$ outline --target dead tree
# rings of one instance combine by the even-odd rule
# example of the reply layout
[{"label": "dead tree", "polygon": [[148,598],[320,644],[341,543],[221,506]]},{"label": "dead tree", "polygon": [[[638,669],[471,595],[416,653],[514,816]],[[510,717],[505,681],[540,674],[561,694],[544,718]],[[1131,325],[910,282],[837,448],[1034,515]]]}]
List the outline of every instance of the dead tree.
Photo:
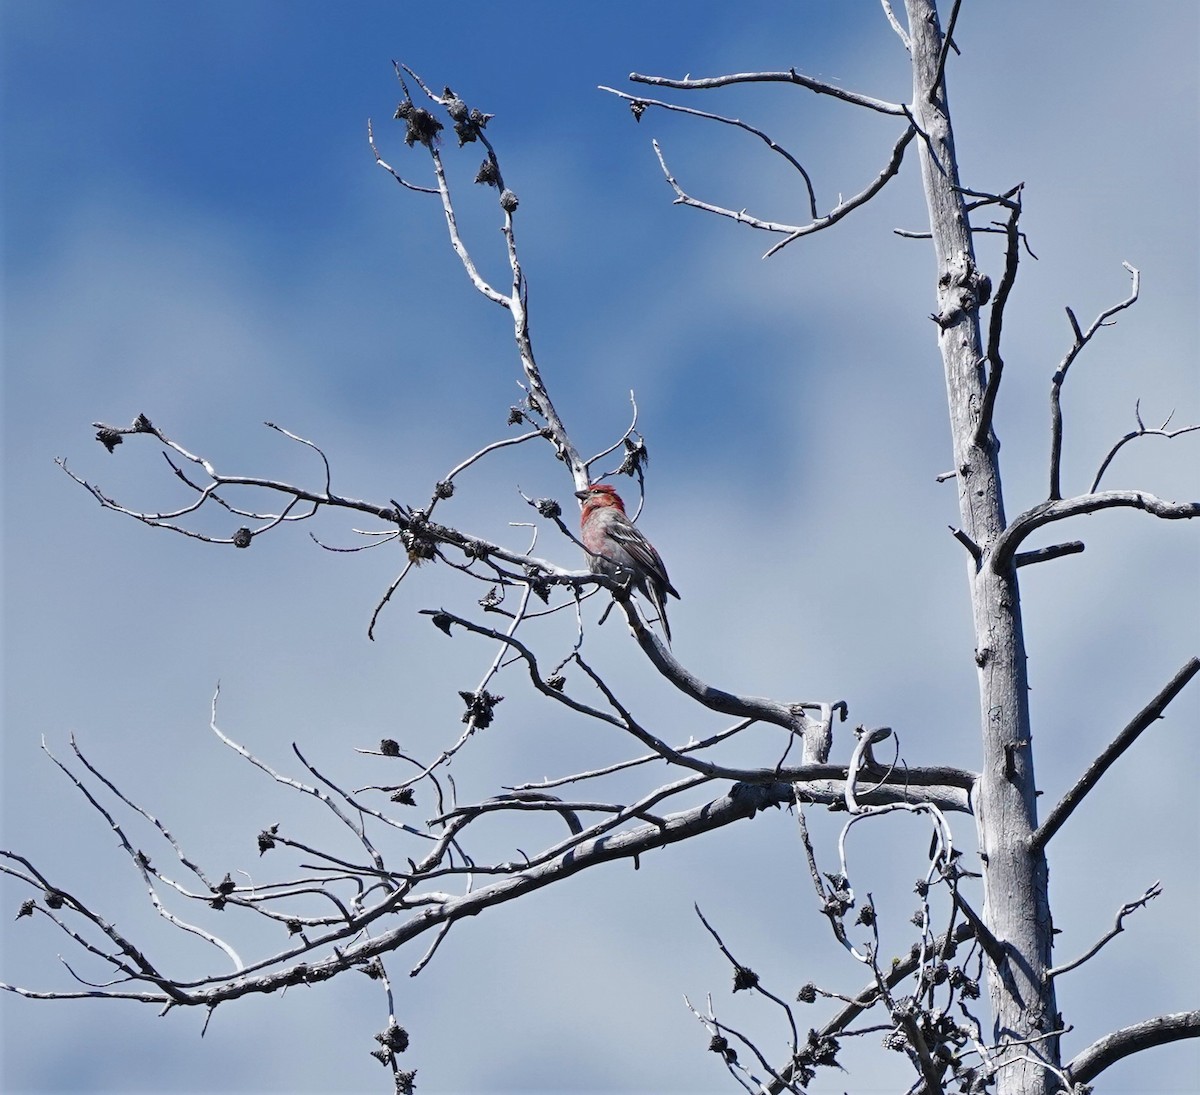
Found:
[{"label": "dead tree", "polygon": [[[695,911],[734,971],[734,989],[752,991],[777,1006],[790,1049],[781,1060],[708,1006],[692,1008],[734,1081],[749,1091],[807,1091],[852,1041],[873,1034],[908,1061],[900,1084],[915,1092],[1079,1093],[1112,1062],[1149,1046],[1200,1034],[1200,1012],[1172,1014],[1098,1036],[1084,1051],[1064,1060],[1055,981],[1098,953],[1130,914],[1159,894],[1157,884],[1119,910],[1113,930],[1077,959],[1055,963],[1045,847],[1107,769],[1200,670],[1200,659],[1190,659],[1043,817],[1038,809],[1018,571],[1084,550],[1076,539],[1028,550],[1032,533],[1070,518],[1120,506],[1165,520],[1200,517],[1200,502],[1172,502],[1142,491],[1100,489],[1106,471],[1121,447],[1147,434],[1177,436],[1200,427],[1138,427],[1114,444],[1085,493],[1063,496],[1061,391],[1073,362],[1107,323],[1138,300],[1138,272],[1130,266],[1130,294],[1084,327],[1068,309],[1071,343],[1050,380],[1050,453],[1046,499],[1009,519],[1005,511],[993,414],[1001,390],[1005,309],[1026,243],[1021,229],[1022,187],[977,191],[959,180],[947,88],[958,2],[943,28],[932,0],[908,0],[904,23],[884,0],[883,11],[912,60],[912,101],[890,102],[787,70],[680,79],[633,75],[636,85],[690,92],[758,82],[797,87],[894,120],[895,133],[877,172],[856,194],[821,212],[806,167],[764,132],[738,119],[644,95],[619,92],[639,120],[648,109],[686,113],[756,135],[794,168],[808,195],[808,220],[788,224],[698,199],[676,178],[661,148],[655,151],[677,201],[774,235],[770,256],[849,217],[894,181],[906,159],[920,162],[936,271],[932,328],[945,372],[959,509],[954,535],[964,550],[978,665],[980,756],[978,772],[907,760],[890,728],[861,726],[851,735],[840,732],[854,697],[744,695],[700,678],[676,657],[622,577],[592,573],[560,501],[529,497],[524,544],[499,542],[442,518],[459,478],[501,448],[543,444],[566,471],[565,495],[617,474],[644,484],[647,454],[634,403],[628,428],[605,449],[587,457],[576,445],[536,357],[516,229],[519,197],[505,182],[486,114],[398,65],[404,143],[427,159],[429,176],[418,182],[368,136],[378,164],[405,190],[438,201],[452,248],[477,292],[511,318],[524,396],[508,415],[512,434],[476,448],[415,501],[366,500],[334,491],[332,464],[319,445],[275,424],[270,428],[313,453],[321,472],[307,485],[225,470],[143,414],[126,427],[96,423],[105,448],[154,442],[170,466],[184,500],[166,511],[131,506],[62,465],[101,506],[154,527],[241,549],[321,512],[343,511],[368,523],[360,549],[401,548],[402,566],[376,607],[372,629],[402,581],[418,581],[421,563],[479,584],[479,612],[468,615],[430,606],[425,614],[434,628],[492,653],[474,688],[461,692],[463,730],[436,757],[413,757],[394,739],[378,743],[379,783],[355,790],[309,762],[297,745],[295,774],[274,769],[221,730],[214,696],[211,729],[224,744],[268,777],[323,806],[354,849],[318,844],[281,822],[257,834],[259,855],[293,852],[298,863],[277,882],[247,884],[195,862],[162,822],[72,743],[73,761],[52,760],[117,836],[159,916],[215,953],[214,971],[198,978],[168,970],[44,865],[5,850],[0,870],[31,888],[17,916],[49,918],[104,977],[70,968],[80,985],[69,991],[2,986],[27,998],[131,999],[162,1009],[213,1009],[237,998],[319,983],[357,969],[381,983],[389,1005],[375,1055],[390,1069],[396,1091],[412,1090],[414,1074],[400,1063],[409,1041],[393,1002],[387,964],[415,939],[425,947],[410,973],[423,970],[456,922],[598,866],[707,834],[775,807],[794,812],[807,871],[834,939],[862,969],[865,985],[851,998],[815,986],[778,991],[736,957],[739,943]],[[569,718],[611,728],[626,736],[630,755],[611,765],[505,787],[479,801],[459,802],[450,770],[470,764],[471,744],[498,716],[499,678],[530,689]],[[872,894],[857,892],[845,848],[854,828],[902,812],[926,821],[932,841],[908,953],[887,962]],[[597,604],[621,614],[637,647],[665,682],[724,723],[703,737],[672,741],[622,698],[622,688],[590,659],[587,642]],[[505,285],[487,278],[460,230],[445,156],[452,132],[459,149],[481,150],[475,182],[497,198],[507,272]],[[534,852],[485,857],[472,849],[493,820],[549,813],[566,832]],[[226,927],[231,912],[272,922],[283,941],[274,953],[244,958]],[[973,236],[981,231],[1004,237],[1004,267],[989,276],[976,260]],[[818,808],[846,816],[832,848],[813,840],[806,820]],[[635,796],[608,797],[609,777],[665,766]],[[787,995],[831,1010],[806,1033]],[[960,814],[975,821],[978,855],[968,854],[950,819]],[[565,645],[544,624],[566,614],[575,624]],[[432,807],[424,824],[401,819],[419,795]],[[405,857],[384,857],[381,833],[406,841]],[[214,513],[228,528],[218,535],[205,522]],[[151,855],[134,825],[159,841]]]}]

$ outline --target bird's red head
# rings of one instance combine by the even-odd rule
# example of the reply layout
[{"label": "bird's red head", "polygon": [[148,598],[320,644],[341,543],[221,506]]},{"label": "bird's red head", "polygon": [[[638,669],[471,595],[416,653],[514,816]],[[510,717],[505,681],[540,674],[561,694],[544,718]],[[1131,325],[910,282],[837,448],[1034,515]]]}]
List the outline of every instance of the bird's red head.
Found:
[{"label": "bird's red head", "polygon": [[613,486],[606,484],[595,484],[583,490],[575,492],[583,504],[584,512],[606,507],[616,507],[620,512],[625,513],[623,502]]}]

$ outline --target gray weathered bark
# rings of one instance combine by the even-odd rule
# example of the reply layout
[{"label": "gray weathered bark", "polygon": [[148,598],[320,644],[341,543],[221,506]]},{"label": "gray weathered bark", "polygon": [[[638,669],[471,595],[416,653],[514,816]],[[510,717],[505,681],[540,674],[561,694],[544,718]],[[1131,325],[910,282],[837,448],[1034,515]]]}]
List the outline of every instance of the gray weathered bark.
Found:
[{"label": "gray weathered bark", "polygon": [[1001,966],[988,965],[995,1042],[1023,1042],[995,1059],[1010,1062],[997,1073],[998,1095],[1047,1095],[1059,1085],[1053,1073],[1038,1061],[1059,1067],[1058,1018],[1052,981],[1047,981],[1052,937],[1045,855],[1030,842],[1037,825],[1025,652],[1016,567],[1012,558],[998,559],[992,549],[1006,527],[997,446],[989,427],[977,442],[986,386],[979,311],[986,293],[975,266],[970,228],[958,177],[949,107],[939,62],[946,44],[932,0],[906,0],[914,72],[913,114],[922,134],[918,142],[938,273],[938,340],[946,376],[962,531],[978,551],[968,554],[978,671],[983,757],[976,807],[985,889],[985,921],[1004,955]]}]

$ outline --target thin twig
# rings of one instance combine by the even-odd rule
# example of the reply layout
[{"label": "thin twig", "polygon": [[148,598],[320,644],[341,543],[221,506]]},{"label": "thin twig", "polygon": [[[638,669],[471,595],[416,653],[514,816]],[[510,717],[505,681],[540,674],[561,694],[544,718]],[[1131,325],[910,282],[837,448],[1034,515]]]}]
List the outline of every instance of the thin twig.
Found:
[{"label": "thin twig", "polygon": [[1089,489],[1089,493],[1096,492],[1103,477],[1112,461],[1124,445],[1133,440],[1145,436],[1161,436],[1168,439],[1199,430],[1200,423],[1170,430],[1166,429],[1172,416],[1168,416],[1161,427],[1147,429],[1142,421],[1140,413],[1140,400],[1135,406],[1135,416],[1138,428],[1127,433],[1115,443],[1103,460]]},{"label": "thin twig", "polygon": [[438,189],[421,186],[407,181],[389,164],[383,159],[376,146],[373,131],[372,122],[368,118],[368,141],[377,164],[384,169],[402,186],[412,191],[434,195],[438,194]]},{"label": "thin twig", "polygon": [[1061,498],[1061,481],[1062,436],[1061,389],[1071,365],[1082,350],[1101,328],[1108,325],[1114,315],[1132,306],[1138,300],[1140,285],[1140,272],[1125,261],[1122,266],[1129,272],[1132,282],[1130,293],[1125,299],[1101,312],[1085,333],[1081,328],[1072,310],[1067,307],[1067,313],[1075,340],[1052,376],[1050,403],[1051,407],[1051,438],[1049,500],[1054,501]]},{"label": "thin twig", "polygon": [[1048,981],[1082,965],[1096,954],[1110,941],[1123,931],[1123,922],[1126,916],[1143,907],[1162,893],[1161,883],[1156,881],[1146,890],[1142,896],[1134,901],[1124,904],[1117,914],[1114,926],[1085,953],[1073,961],[1046,971],[1044,977]]}]

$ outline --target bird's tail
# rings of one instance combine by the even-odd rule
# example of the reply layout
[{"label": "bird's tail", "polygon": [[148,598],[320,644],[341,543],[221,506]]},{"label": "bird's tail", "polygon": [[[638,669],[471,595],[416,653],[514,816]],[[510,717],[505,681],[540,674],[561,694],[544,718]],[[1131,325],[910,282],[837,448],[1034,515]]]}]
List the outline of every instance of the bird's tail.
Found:
[{"label": "bird's tail", "polygon": [[658,615],[667,645],[671,646],[671,632],[665,607],[665,600],[660,591],[651,583],[647,583],[647,594]]}]

